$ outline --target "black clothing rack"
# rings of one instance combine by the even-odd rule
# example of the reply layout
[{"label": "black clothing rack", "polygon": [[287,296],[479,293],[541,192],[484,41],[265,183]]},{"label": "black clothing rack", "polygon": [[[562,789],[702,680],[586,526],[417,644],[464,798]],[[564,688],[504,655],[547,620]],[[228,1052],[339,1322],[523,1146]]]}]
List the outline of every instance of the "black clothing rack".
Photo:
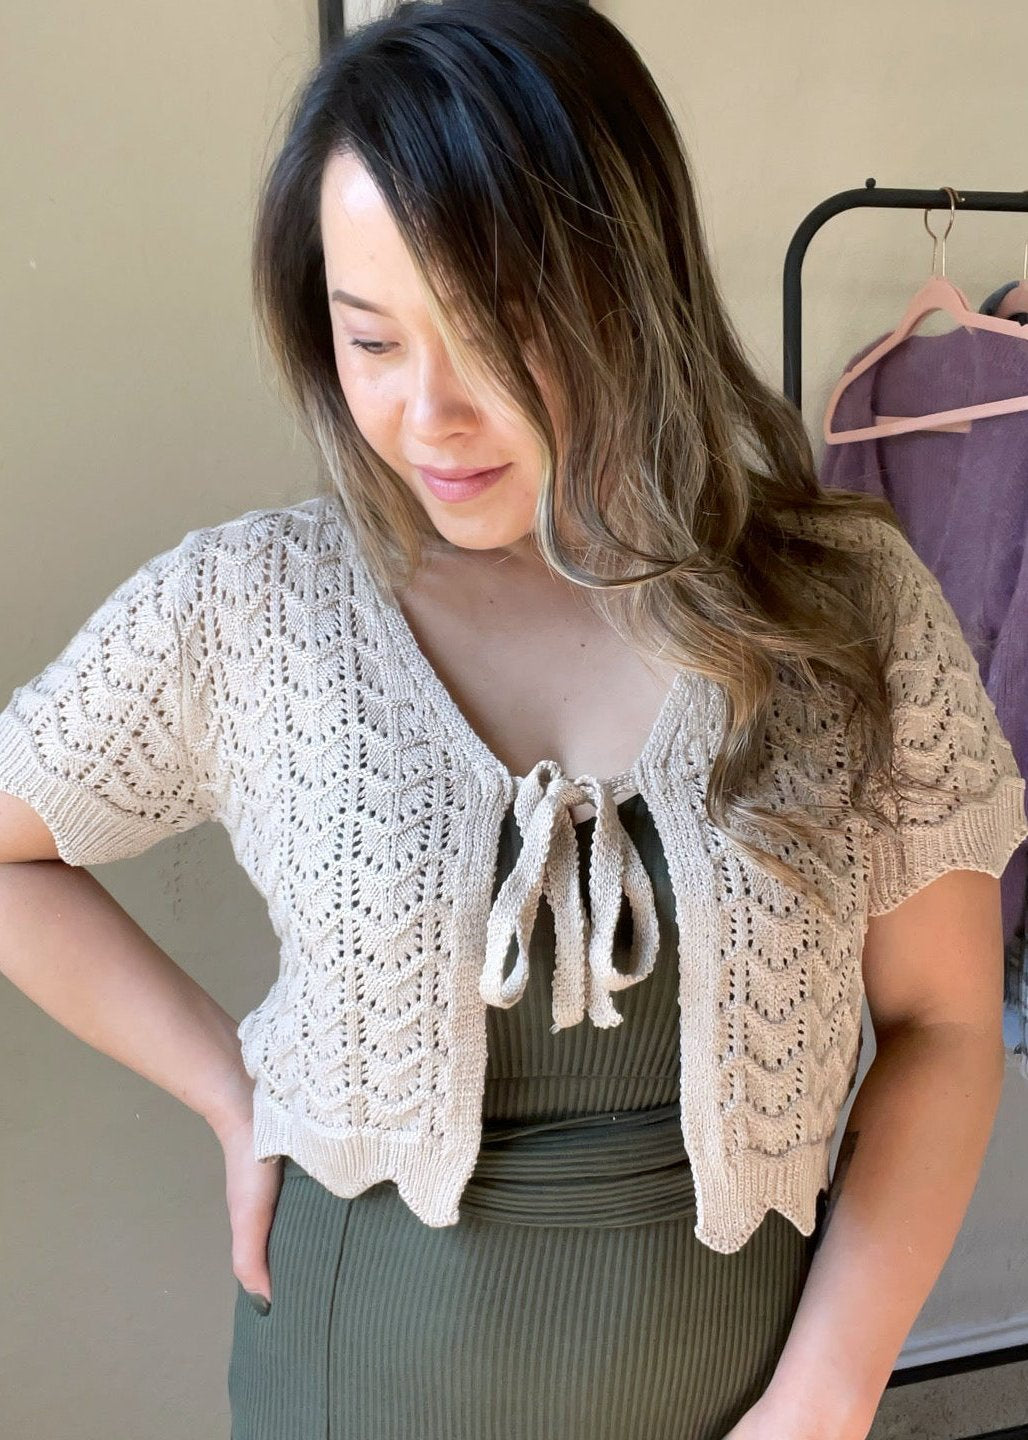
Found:
[{"label": "black clothing rack", "polygon": [[[864,189],[853,189],[830,196],[808,213],[795,232],[786,253],[783,290],[784,392],[799,409],[801,402],[801,366],[802,344],[801,303],[801,271],[803,259],[812,237],[830,217],[845,210],[865,207],[951,210],[951,198],[945,190],[877,189],[874,178],[867,179]],[[1028,1360],[1028,1343],[893,1371],[887,1389],[960,1373]],[[1028,212],[1028,192],[957,191],[955,210]],[[318,0],[319,38],[322,57],[345,32],[345,0]],[[969,1437],[965,1440],[1028,1440],[1028,1422],[1020,1427]]]},{"label": "black clothing rack", "polygon": [[[1028,191],[956,191],[953,205],[948,191],[899,188],[878,189],[873,178],[866,180],[864,189],[851,189],[831,195],[809,212],[795,231],[786,254],[783,283],[783,390],[797,407],[801,408],[802,310],[801,264],[812,237],[832,216],[847,210],[863,207],[894,208],[924,210],[1010,212],[1028,213]],[[887,1384],[891,1388],[1028,1360],[1028,1343],[897,1369]],[[965,1440],[1028,1440],[1028,1415],[1024,1424],[1010,1429],[969,1437]]]},{"label": "black clothing rack", "polygon": [[319,37],[320,55],[324,58],[334,41],[345,33],[345,0],[318,0]]},{"label": "black clothing rack", "polygon": [[[801,402],[802,327],[801,318],[801,269],[804,256],[814,234],[834,215],[847,210],[867,207],[913,209],[952,209],[948,191],[898,188],[877,189],[874,177],[865,180],[865,188],[842,191],[827,198],[810,211],[795,231],[786,253],[783,280],[783,390],[799,409]],[[1014,212],[1028,213],[1028,191],[958,191],[953,211]]]}]

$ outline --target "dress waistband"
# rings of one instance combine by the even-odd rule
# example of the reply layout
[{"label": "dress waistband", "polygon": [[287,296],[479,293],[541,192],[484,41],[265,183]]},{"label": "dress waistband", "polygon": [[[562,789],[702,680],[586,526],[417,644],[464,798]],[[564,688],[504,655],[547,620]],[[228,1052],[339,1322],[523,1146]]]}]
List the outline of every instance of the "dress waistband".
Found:
[{"label": "dress waistband", "polygon": [[618,1227],[664,1219],[696,1216],[692,1169],[684,1147],[679,1100],[669,1104],[644,1110],[604,1113],[529,1124],[484,1123],[478,1160],[459,1201],[461,1211],[477,1218],[520,1225]]}]

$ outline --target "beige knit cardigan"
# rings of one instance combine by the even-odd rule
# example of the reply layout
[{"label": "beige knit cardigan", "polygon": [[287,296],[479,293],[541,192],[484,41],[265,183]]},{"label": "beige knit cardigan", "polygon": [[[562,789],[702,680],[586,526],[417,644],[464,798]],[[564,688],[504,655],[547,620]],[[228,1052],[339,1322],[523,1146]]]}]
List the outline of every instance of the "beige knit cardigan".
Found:
[{"label": "beige knit cardigan", "polygon": [[[255,1158],[289,1154],[332,1192],[348,1198],[387,1178],[425,1225],[452,1226],[479,1148],[486,1054],[485,1005],[515,1005],[528,979],[528,943],[541,893],[556,917],[552,1026],[621,1024],[616,994],[649,976],[658,940],[651,882],[615,808],[618,794],[641,791],[665,851],[678,919],[682,1134],[696,1187],[696,1238],[720,1253],[738,1250],[773,1207],[809,1236],[837,1125],[857,1072],[862,1010],[861,948],[867,922],[951,868],[1001,873],[1026,828],[1023,781],[955,617],[933,576],[903,539],[880,521],[849,521],[847,542],[876,556],[873,615],[900,612],[889,672],[898,746],[914,771],[943,781],[943,796],[902,806],[899,835],[872,829],[846,806],[848,775],[835,712],[812,716],[788,693],[775,708],[762,803],[823,806],[834,819],[816,843],[782,847],[828,902],[828,914],[756,865],[704,817],[704,793],[723,718],[720,688],[692,671],[680,671],[634,766],[617,777],[569,776],[544,756],[526,777],[512,775],[471,727],[418,646],[400,610],[377,590],[336,499],[321,496],[194,530],[125,579],[41,672],[16,688],[0,717],[0,788],[27,801],[47,822],[68,865],[95,865],[130,856],[210,819],[225,827],[238,860],[265,901],[280,948],[279,978],[238,1029],[244,1065],[254,1081]],[[589,917],[582,909],[571,806],[596,805]],[[524,844],[492,904],[500,826],[513,803]],[[623,969],[612,961],[613,930],[626,895],[633,916],[631,950]]]}]

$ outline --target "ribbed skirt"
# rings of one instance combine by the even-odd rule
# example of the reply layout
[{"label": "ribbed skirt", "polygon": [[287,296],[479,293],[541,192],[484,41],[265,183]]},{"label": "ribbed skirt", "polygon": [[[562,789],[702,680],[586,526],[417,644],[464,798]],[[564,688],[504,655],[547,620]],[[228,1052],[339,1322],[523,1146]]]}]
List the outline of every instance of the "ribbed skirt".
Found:
[{"label": "ribbed skirt", "polygon": [[233,1440],[721,1440],[769,1382],[797,1308],[820,1229],[808,1238],[773,1210],[741,1249],[725,1256],[695,1240],[695,1199],[676,1104],[527,1125],[485,1125],[477,1166],[462,1197],[458,1225],[428,1228],[407,1208],[392,1181],[379,1183],[352,1199],[337,1198],[288,1157],[267,1247],[273,1303],[261,1316],[239,1285],[228,1379]]}]

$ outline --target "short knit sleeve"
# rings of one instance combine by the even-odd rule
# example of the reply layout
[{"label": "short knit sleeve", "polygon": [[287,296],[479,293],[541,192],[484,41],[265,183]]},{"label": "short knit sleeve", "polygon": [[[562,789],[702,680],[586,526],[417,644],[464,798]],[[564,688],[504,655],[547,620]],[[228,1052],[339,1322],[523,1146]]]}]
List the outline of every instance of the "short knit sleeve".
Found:
[{"label": "short knit sleeve", "polygon": [[192,531],[176,546],[147,561],[108,596],[41,673],[16,687],[0,717],[0,789],[27,802],[50,827],[60,858],[74,866],[99,864],[138,855],[164,838],[186,831],[214,815],[214,797],[198,780],[193,758],[207,727],[197,672],[202,666],[202,649],[195,667],[187,657],[186,634],[195,635],[201,622],[200,581],[203,566],[202,531]]},{"label": "short knit sleeve", "polygon": [[[869,915],[886,912],[947,871],[967,868],[1000,877],[1015,849],[1028,835],[1025,817],[1025,783],[981,677],[980,668],[937,578],[904,537],[885,524],[877,568],[885,603],[895,606],[896,626],[886,666],[894,727],[894,755],[904,795],[895,800],[887,796],[883,807],[898,824],[898,832],[877,828],[870,840]],[[902,784],[903,775],[938,786],[939,794],[922,794],[918,788]]]}]

